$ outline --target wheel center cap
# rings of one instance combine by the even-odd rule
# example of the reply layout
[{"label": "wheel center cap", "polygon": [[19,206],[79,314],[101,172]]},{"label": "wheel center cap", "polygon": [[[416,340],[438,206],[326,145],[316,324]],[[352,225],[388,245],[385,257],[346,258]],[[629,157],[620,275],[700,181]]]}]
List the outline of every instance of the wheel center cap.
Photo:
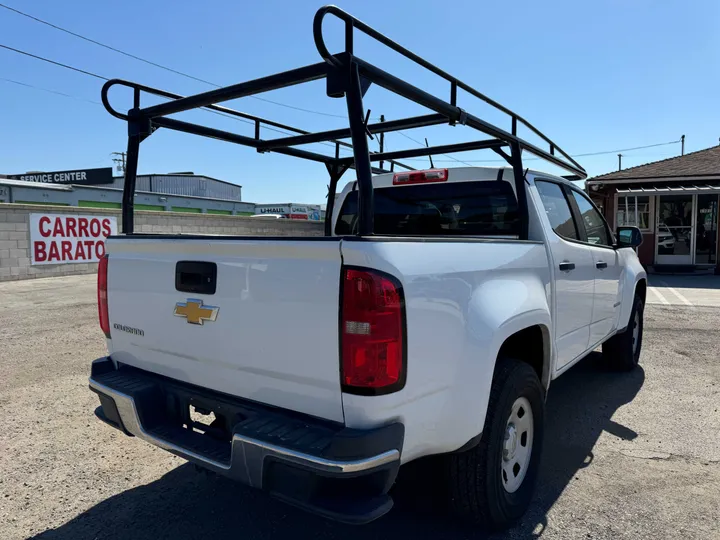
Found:
[{"label": "wheel center cap", "polygon": [[509,424],[506,429],[504,440],[503,457],[506,461],[512,459],[515,455],[517,447],[518,439],[517,430],[514,424]]}]

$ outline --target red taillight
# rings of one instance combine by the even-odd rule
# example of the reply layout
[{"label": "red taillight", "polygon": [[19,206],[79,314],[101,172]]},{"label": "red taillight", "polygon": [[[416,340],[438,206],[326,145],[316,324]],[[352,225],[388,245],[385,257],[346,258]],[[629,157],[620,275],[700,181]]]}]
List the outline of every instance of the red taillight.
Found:
[{"label": "red taillight", "polygon": [[403,388],[405,379],[404,306],[401,286],[394,278],[374,271],[348,268],[344,270],[341,321],[341,338],[342,342],[341,375],[343,391],[357,394],[374,395],[392,392]]},{"label": "red taillight", "polygon": [[99,323],[102,330],[107,338],[111,337],[110,332],[110,328],[108,306],[107,285],[108,263],[108,256],[106,255],[100,259],[98,267],[98,279],[97,286]]},{"label": "red taillight", "polygon": [[400,185],[424,183],[439,182],[444,182],[448,180],[448,169],[431,169],[433,170],[419,171],[412,171],[399,173],[395,173],[393,179],[393,185]]}]

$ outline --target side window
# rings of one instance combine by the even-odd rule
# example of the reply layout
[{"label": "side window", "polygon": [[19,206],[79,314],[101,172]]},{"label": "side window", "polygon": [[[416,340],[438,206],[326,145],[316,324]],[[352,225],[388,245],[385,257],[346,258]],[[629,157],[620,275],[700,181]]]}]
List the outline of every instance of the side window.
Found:
[{"label": "side window", "polygon": [[579,238],[575,222],[572,215],[568,201],[563,192],[561,186],[555,183],[536,180],[535,184],[539,193],[545,210],[551,225],[556,234],[567,239],[578,240]]},{"label": "side window", "polygon": [[579,192],[572,190],[572,194],[578,206],[582,219],[582,226],[584,226],[588,242],[592,244],[607,246],[611,245],[607,227],[605,222],[601,215],[588,199]]}]

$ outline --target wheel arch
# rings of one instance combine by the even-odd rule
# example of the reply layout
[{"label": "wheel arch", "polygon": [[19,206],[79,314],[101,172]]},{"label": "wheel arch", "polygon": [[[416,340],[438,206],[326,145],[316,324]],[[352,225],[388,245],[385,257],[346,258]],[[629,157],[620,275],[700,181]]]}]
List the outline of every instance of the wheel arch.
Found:
[{"label": "wheel arch", "polygon": [[537,323],[516,331],[507,337],[501,345],[496,358],[495,372],[502,360],[511,358],[528,364],[533,368],[546,391],[549,386],[551,379],[552,349],[551,345],[552,341],[550,327],[543,323]]},{"label": "wheel arch", "polygon": [[455,414],[465,417],[468,410],[475,411],[472,421],[467,422],[464,440],[460,447],[467,448],[481,433],[485,424],[492,384],[501,370],[502,358],[514,358],[531,366],[537,374],[542,386],[546,391],[553,372],[554,353],[551,312],[548,301],[548,285],[537,272],[514,275],[512,280],[504,277],[486,282],[475,290],[465,324],[467,354],[457,365],[454,376],[452,403],[449,407]]},{"label": "wheel arch", "polygon": [[619,317],[617,328],[618,333],[623,331],[628,326],[635,296],[639,294],[644,304],[646,303],[647,289],[647,277],[643,274],[631,282],[631,286],[626,286],[621,298],[621,311]]},{"label": "wheel arch", "polygon": [[639,295],[644,304],[646,303],[647,287],[647,279],[641,277],[636,284],[635,289],[635,295]]},{"label": "wheel arch", "polygon": [[644,303],[646,303],[647,287],[647,273],[640,263],[636,254],[631,250],[618,250],[617,253],[621,255],[621,264],[625,267],[621,279],[621,283],[618,300],[621,304],[617,324],[617,331],[621,333],[628,325],[635,295],[639,294]]}]

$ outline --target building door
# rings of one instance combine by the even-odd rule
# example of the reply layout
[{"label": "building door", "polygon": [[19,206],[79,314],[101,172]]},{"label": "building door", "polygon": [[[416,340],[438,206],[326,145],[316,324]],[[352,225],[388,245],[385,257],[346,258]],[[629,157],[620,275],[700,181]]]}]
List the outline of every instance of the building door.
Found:
[{"label": "building door", "polygon": [[693,264],[694,244],[693,195],[659,195],[656,222],[656,264]]},{"label": "building door", "polygon": [[718,194],[697,195],[697,206],[695,236],[695,259],[694,263],[697,265],[711,265],[715,266],[717,262],[717,245],[718,203]]}]

